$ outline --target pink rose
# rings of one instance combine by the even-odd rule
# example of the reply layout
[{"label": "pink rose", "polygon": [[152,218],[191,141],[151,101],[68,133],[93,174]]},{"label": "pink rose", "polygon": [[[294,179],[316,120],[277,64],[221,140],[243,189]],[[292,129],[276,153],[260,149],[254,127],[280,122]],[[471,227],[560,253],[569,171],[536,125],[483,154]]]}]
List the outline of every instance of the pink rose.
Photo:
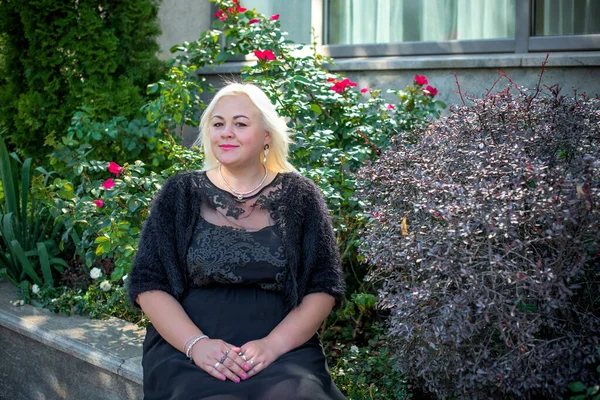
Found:
[{"label": "pink rose", "polygon": [[227,18],[227,14],[223,14],[219,19],[222,21],[225,21]]},{"label": "pink rose", "polygon": [[427,85],[428,83],[428,81],[426,77],[425,76],[415,75],[414,80],[417,85]]},{"label": "pink rose", "polygon": [[274,21],[278,20],[280,15],[279,14],[275,14],[273,15],[269,18],[273,21]]},{"label": "pink rose", "polygon": [[395,106],[391,104],[388,104],[387,107],[388,110],[392,110],[395,109]]},{"label": "pink rose", "polygon": [[103,186],[105,189],[109,189],[113,187],[114,187],[115,184],[112,178],[110,178],[105,181],[104,180]]},{"label": "pink rose", "polygon": [[223,12],[222,10],[218,10],[214,15],[216,16],[214,17],[222,17],[220,16],[224,13]]},{"label": "pink rose", "polygon": [[260,22],[260,20],[258,19],[251,19],[249,22],[249,24],[252,24]]},{"label": "pink rose", "polygon": [[238,14],[239,13],[243,13],[248,10],[246,9],[248,8],[238,7],[237,9]]},{"label": "pink rose", "polygon": [[102,200],[98,199],[97,200],[93,200],[94,204],[99,208],[103,207],[104,203]]},{"label": "pink rose", "polygon": [[369,92],[370,89],[368,88],[363,88],[359,91],[362,93],[366,93]]}]

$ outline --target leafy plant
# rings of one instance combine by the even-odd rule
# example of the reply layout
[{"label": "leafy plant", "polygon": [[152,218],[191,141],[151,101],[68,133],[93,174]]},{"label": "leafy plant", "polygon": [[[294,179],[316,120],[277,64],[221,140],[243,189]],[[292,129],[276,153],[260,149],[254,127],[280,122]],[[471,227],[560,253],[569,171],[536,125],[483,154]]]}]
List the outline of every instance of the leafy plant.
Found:
[{"label": "leafy plant", "polygon": [[422,139],[413,146],[398,145],[359,173],[362,189],[357,193],[369,221],[363,233],[361,253],[376,268],[369,277],[381,286],[379,305],[389,311],[389,339],[401,372],[441,398],[561,397],[568,382],[579,380],[588,386],[593,380],[586,367],[596,362],[594,352],[600,339],[600,278],[598,268],[600,261],[600,100],[579,96],[561,96],[557,87],[537,85],[534,89],[523,89],[510,80],[508,88],[477,99],[461,92],[466,104],[452,108],[452,114],[416,131]]},{"label": "leafy plant", "polygon": [[21,282],[28,280],[39,285],[53,286],[53,270],[61,271],[66,264],[64,260],[58,257],[58,248],[54,240],[61,228],[61,224],[54,224],[54,220],[48,211],[31,192],[32,179],[39,179],[34,178],[32,172],[32,161],[29,157],[22,163],[15,153],[9,153],[2,137],[0,135],[0,179],[2,183],[3,202],[0,206],[0,236],[2,240],[0,247],[0,275],[16,286],[21,286]]},{"label": "leafy plant", "polygon": [[160,32],[157,19],[158,1],[144,0],[58,2],[51,0],[32,0],[28,1],[0,1],[0,35],[2,39],[0,77],[0,129],[6,129],[5,138],[23,154],[41,159],[45,156],[45,149],[40,145],[48,135],[58,138],[65,132],[74,113],[84,106],[95,120],[104,121],[115,116],[121,116],[130,119],[140,116],[139,109],[146,101],[145,85],[159,79],[166,67],[156,56],[158,49],[156,38]]}]

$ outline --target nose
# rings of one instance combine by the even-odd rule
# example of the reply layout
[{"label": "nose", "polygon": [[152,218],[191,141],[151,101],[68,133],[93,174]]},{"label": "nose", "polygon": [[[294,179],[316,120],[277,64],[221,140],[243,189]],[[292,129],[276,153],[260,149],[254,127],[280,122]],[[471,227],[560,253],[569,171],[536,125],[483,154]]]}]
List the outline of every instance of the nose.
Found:
[{"label": "nose", "polygon": [[224,124],[223,128],[221,131],[221,136],[224,138],[230,138],[234,136],[233,130],[232,129],[232,125],[228,124]]}]

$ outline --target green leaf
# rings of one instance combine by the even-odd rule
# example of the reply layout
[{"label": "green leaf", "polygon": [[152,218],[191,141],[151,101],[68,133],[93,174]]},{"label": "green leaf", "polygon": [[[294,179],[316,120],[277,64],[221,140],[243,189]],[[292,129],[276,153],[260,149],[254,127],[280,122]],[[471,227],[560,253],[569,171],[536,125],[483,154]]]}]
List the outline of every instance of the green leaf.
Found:
[{"label": "green leaf", "polygon": [[37,245],[37,250],[40,263],[45,286],[49,287],[53,287],[54,285],[48,254],[45,244],[40,241]]},{"label": "green leaf", "polygon": [[578,381],[577,382],[573,382],[568,385],[569,389],[573,392],[576,393],[583,392],[588,388],[582,382]]},{"label": "green leaf", "polygon": [[319,115],[323,114],[322,113],[322,110],[320,106],[319,105],[315,103],[311,103],[310,108],[312,111]]}]

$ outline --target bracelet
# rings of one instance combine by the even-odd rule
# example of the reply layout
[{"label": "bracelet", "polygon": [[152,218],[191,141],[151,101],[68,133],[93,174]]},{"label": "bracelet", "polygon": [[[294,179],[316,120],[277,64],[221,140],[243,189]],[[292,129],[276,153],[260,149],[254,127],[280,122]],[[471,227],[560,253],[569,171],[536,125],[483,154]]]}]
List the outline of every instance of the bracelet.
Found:
[{"label": "bracelet", "polygon": [[200,335],[193,335],[187,340],[183,346],[184,351],[183,352],[187,354],[187,351],[189,344],[198,336],[203,334],[198,334]]},{"label": "bracelet", "polygon": [[186,350],[186,356],[192,361],[193,361],[192,356],[192,350],[194,345],[199,341],[206,338],[210,338],[208,336],[203,334],[204,335],[199,335],[194,338],[189,345]]}]

